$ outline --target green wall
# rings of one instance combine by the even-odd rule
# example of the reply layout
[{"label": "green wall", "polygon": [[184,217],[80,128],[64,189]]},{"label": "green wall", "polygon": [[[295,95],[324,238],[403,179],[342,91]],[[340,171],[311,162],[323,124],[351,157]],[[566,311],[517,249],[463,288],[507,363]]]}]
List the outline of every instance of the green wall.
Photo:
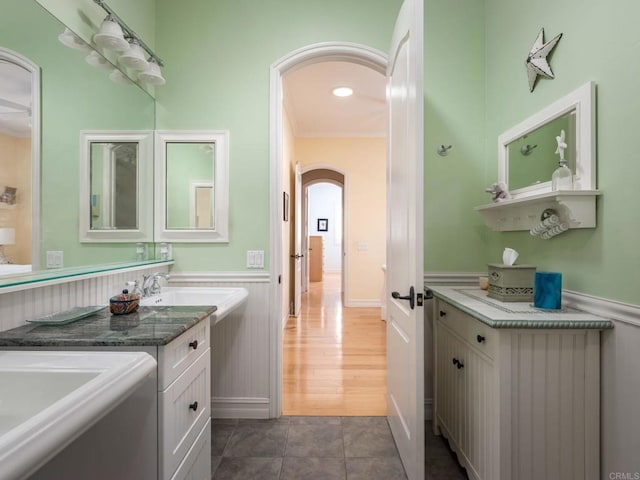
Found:
[{"label": "green wall", "polygon": [[118,85],[108,79],[109,71],[89,66],[84,59],[87,53],[69,49],[58,42],[57,37],[65,27],[34,1],[14,0],[3,0],[3,7],[9,14],[0,16],[0,46],[13,50],[27,57],[41,67],[41,234],[43,258],[45,250],[63,250],[65,266],[71,266],[133,260],[135,256],[135,246],[131,244],[79,244],[78,232],[80,130],[152,130],[154,125],[155,112],[153,99],[137,87]]},{"label": "green wall", "polygon": [[[636,144],[640,98],[636,93],[640,76],[640,36],[636,20],[640,14],[640,4],[632,0],[618,0],[613,4],[596,0],[542,0],[535,2],[520,0],[486,0],[485,24],[486,38],[486,132],[487,142],[485,184],[489,184],[497,178],[496,149],[493,139],[513,125],[589,81],[595,81],[597,88],[597,161],[598,189],[603,192],[597,203],[597,229],[572,230],[548,241],[532,238],[527,232],[493,233],[484,247],[486,262],[499,260],[501,251],[506,245],[520,251],[519,262],[536,264],[538,269],[563,272],[563,288],[640,305],[640,251],[637,247],[640,225],[637,206],[640,202],[640,190],[630,182],[640,177]],[[556,78],[552,80],[540,79],[533,93],[529,93],[524,61],[541,27],[545,27],[545,41],[562,32],[562,37],[551,57],[550,63]]]},{"label": "green wall", "polygon": [[[437,1],[426,0],[424,24],[424,75],[425,117],[424,140],[425,155],[424,212],[424,266],[426,272],[481,271],[487,267],[482,250],[490,235],[479,216],[474,212],[472,206],[487,203],[489,196],[485,193],[484,130],[484,49],[483,2],[460,0]],[[443,157],[436,153],[438,145],[453,145],[448,155]]]},{"label": "green wall", "polygon": [[332,41],[358,42],[387,52],[395,19],[401,0],[327,0],[320,2],[292,0],[215,0],[191,0],[178,2],[171,0],[156,0],[157,51],[167,64],[163,71],[168,84],[156,89],[158,129],[230,129],[230,244],[196,245],[175,244],[173,250],[177,263],[173,270],[188,271],[232,271],[244,269],[247,250],[269,250],[269,66],[291,51],[313,43]]}]

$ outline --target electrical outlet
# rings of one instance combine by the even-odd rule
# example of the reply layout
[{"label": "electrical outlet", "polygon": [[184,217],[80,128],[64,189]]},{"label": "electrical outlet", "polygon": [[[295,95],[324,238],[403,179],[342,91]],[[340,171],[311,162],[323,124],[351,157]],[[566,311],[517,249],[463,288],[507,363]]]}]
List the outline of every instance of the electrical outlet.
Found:
[{"label": "electrical outlet", "polygon": [[63,251],[46,251],[46,268],[63,268]]}]

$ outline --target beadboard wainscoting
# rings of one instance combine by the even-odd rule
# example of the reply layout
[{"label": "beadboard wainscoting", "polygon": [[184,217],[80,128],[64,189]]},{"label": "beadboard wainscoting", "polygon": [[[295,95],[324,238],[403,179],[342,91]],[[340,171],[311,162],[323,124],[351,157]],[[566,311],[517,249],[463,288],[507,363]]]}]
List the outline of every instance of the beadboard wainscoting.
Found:
[{"label": "beadboard wainscoting", "polygon": [[212,388],[212,400],[211,409],[213,418],[270,418],[270,378],[276,372],[270,372],[271,359],[270,350],[272,340],[270,332],[270,277],[268,273],[234,272],[230,273],[178,273],[170,275],[170,285],[178,287],[245,287],[249,293],[247,301],[211,328]]},{"label": "beadboard wainscoting", "polygon": [[[424,401],[425,417],[426,420],[433,420],[434,364],[434,343],[432,309],[430,302],[426,300],[424,308],[424,364],[425,380],[424,393],[425,397]],[[425,287],[438,285],[442,286],[447,285],[477,285],[479,276],[487,275],[486,273],[444,272],[425,272],[424,277],[424,283]]]},{"label": "beadboard wainscoting", "polygon": [[122,269],[43,281],[24,285],[4,288],[0,289],[0,330],[6,330],[23,325],[27,320],[69,309],[78,306],[109,305],[109,298],[121,292],[126,286],[126,282],[134,280],[141,280],[143,274],[168,271],[169,265],[152,265],[141,267],[133,267]]},{"label": "beadboard wainscoting", "polygon": [[[563,290],[562,295],[564,305],[590,313],[610,318],[614,323],[614,328],[602,332],[600,344],[600,406],[601,426],[600,439],[601,465],[600,470],[601,478],[612,478],[619,472],[640,472],[640,465],[637,454],[640,444],[640,418],[637,414],[637,406],[640,395],[640,356],[638,348],[640,344],[640,306],[625,303],[581,293]],[[427,306],[425,313],[425,416],[431,414],[431,400],[433,396],[433,334],[431,309]],[[478,277],[487,273],[425,273],[425,286],[434,285],[477,285]]]}]

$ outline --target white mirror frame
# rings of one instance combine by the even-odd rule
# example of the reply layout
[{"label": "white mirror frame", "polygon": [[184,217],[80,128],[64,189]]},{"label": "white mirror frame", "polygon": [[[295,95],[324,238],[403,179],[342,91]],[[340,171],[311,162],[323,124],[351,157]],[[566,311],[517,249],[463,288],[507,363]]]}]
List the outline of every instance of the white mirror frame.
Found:
[{"label": "white mirror frame", "polygon": [[[508,145],[514,141],[530,133],[553,120],[573,110],[576,112],[576,171],[574,175],[574,190],[595,190],[596,186],[595,111],[595,82],[588,82],[500,135],[498,139],[498,181],[504,183],[508,187],[509,170]],[[510,192],[514,199],[527,197],[552,191],[550,177],[549,181],[518,189]]]},{"label": "white mirror frame", "polygon": [[[79,237],[81,243],[112,243],[153,242],[153,164],[153,131],[148,129],[143,131],[80,131],[80,190],[79,217]],[[137,213],[137,229],[91,229],[91,207],[90,203],[91,187],[91,143],[118,143],[120,142],[138,143]]]},{"label": "white mirror frame", "polygon": [[[225,130],[201,131],[182,131],[158,130],[155,137],[155,242],[201,243],[229,243],[228,225],[229,189],[228,182],[229,131]],[[214,143],[214,209],[215,229],[171,229],[167,228],[166,204],[167,200],[166,187],[166,143]]]}]

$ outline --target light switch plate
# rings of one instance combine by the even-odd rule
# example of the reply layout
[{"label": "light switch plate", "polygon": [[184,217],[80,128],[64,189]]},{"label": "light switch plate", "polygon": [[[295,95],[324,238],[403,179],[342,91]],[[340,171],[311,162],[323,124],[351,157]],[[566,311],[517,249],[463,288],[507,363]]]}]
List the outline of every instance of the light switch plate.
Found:
[{"label": "light switch plate", "polygon": [[260,269],[264,268],[264,251],[260,250],[261,251],[247,251],[247,268],[251,268]]},{"label": "light switch plate", "polygon": [[63,268],[63,251],[46,251],[46,268]]}]

